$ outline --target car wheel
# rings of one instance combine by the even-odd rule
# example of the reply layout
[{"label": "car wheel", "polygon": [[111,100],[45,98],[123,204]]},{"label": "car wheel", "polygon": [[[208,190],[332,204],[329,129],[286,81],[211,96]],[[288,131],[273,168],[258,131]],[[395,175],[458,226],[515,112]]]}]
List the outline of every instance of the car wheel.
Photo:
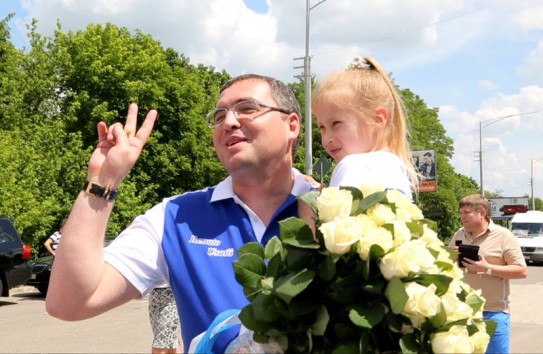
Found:
[{"label": "car wheel", "polygon": [[49,285],[40,285],[42,286],[38,286],[37,288],[40,293],[45,296],[47,294],[48,286]]}]

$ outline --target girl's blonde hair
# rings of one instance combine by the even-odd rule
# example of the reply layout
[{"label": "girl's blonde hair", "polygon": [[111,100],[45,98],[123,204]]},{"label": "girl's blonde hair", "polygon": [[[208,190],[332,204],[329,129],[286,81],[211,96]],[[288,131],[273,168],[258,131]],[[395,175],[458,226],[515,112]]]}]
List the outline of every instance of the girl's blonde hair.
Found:
[{"label": "girl's blonde hair", "polygon": [[312,96],[312,109],[324,105],[331,105],[341,109],[346,109],[355,112],[368,124],[376,124],[372,118],[377,107],[384,107],[388,112],[388,117],[383,136],[383,140],[376,149],[386,148],[398,156],[405,166],[414,191],[416,191],[419,179],[414,167],[409,142],[410,137],[407,116],[400,96],[396,88],[391,81],[388,75],[377,61],[369,57],[355,58],[346,69],[328,74],[317,85]]}]

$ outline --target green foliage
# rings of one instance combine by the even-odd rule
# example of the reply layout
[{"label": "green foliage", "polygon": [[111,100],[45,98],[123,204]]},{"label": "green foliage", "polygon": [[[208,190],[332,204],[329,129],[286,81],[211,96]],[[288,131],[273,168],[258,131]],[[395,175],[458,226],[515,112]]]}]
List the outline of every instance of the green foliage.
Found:
[{"label": "green foliage", "polygon": [[[14,15],[9,15],[0,22],[0,135],[4,140],[0,143],[3,166],[0,192],[3,197],[0,210],[5,216],[13,218],[25,241],[39,250],[43,239],[54,231],[60,218],[65,217],[86,176],[86,160],[97,142],[96,125],[100,119],[108,123],[124,120],[128,103],[139,103],[141,119],[150,108],[159,109],[159,118],[148,145],[128,178],[121,187],[121,193],[107,233],[112,237],[145,208],[158,202],[164,197],[214,184],[227,175],[216,156],[212,144],[212,131],[205,125],[204,117],[213,107],[220,88],[231,76],[225,72],[218,72],[212,67],[191,64],[189,59],[170,48],[164,48],[149,35],[108,24],[104,25],[90,24],[85,30],[63,31],[59,23],[53,37],[44,37],[37,32],[37,22],[33,20],[28,28],[30,48],[18,51],[10,41],[8,23]],[[457,201],[465,195],[477,192],[477,184],[471,179],[456,173],[448,160],[452,156],[453,146],[438,118],[436,109],[428,108],[423,100],[408,89],[402,89],[401,93],[410,116],[412,149],[433,149],[437,151],[438,173],[438,193],[421,193],[417,199],[425,214],[437,222],[440,235],[450,235],[459,225],[457,214]],[[312,145],[313,165],[321,157],[328,158],[332,168],[322,180],[327,182],[334,165],[321,144],[318,126],[314,123],[312,127]],[[294,167],[305,172],[305,125],[303,123]],[[305,122],[305,89],[303,79],[290,84],[302,108],[302,123]],[[47,188],[35,187],[43,183]]]},{"label": "green foliage", "polygon": [[141,119],[151,107],[159,109],[159,118],[149,142],[136,166],[120,188],[121,192],[108,227],[108,236],[115,236],[139,214],[166,196],[215,184],[226,175],[215,154],[212,144],[212,131],[204,122],[205,113],[213,108],[220,86],[230,78],[226,72],[215,72],[214,68],[190,64],[189,60],[170,49],[165,49],[148,35],[110,25],[90,25],[84,30],[63,32],[59,24],[53,37],[42,37],[36,30],[37,24],[34,20],[29,28],[30,49],[17,51],[9,41],[8,17],[0,23],[0,163],[2,167],[0,174],[0,214],[13,219],[24,241],[39,251],[45,238],[56,230],[59,220],[66,217],[86,177],[86,163],[97,141],[96,125],[101,119],[109,124],[124,119],[129,102],[139,103]]}]

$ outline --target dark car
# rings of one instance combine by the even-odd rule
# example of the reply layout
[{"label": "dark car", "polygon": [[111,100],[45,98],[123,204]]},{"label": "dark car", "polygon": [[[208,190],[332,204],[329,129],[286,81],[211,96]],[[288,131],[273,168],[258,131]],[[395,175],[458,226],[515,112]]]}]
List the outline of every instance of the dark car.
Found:
[{"label": "dark car", "polygon": [[[25,284],[36,287],[41,294],[46,295],[48,289],[51,271],[53,263],[54,257],[51,255],[39,258],[34,262],[32,270],[31,278]],[[104,247],[108,245],[113,239],[105,239]]]},{"label": "dark car", "polygon": [[9,290],[20,285],[24,285],[31,276],[32,272],[32,264],[31,259],[32,251],[31,247],[23,243],[10,219],[0,217],[0,296],[9,296]]}]

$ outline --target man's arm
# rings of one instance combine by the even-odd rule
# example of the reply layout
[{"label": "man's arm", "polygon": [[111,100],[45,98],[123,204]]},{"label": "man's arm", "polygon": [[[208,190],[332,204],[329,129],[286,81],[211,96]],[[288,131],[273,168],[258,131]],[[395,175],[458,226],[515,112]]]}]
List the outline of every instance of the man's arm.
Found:
[{"label": "man's arm", "polygon": [[44,246],[49,253],[54,256],[55,256],[55,252],[52,248],[52,240],[53,239],[49,238],[44,242]]},{"label": "man's arm", "polygon": [[521,265],[515,264],[498,265],[489,263],[487,261],[482,255],[479,255],[480,259],[478,261],[474,261],[466,258],[465,257],[463,262],[468,270],[472,272],[479,272],[477,273],[487,272],[490,268],[490,275],[498,277],[505,279],[521,279],[526,277],[528,272],[527,267]]},{"label": "man's arm", "polygon": [[[90,318],[140,296],[139,292],[116,270],[103,261],[103,244],[107,226],[114,202],[82,192],[78,195],[62,234],[62,246],[57,249],[46,300],[46,309],[52,316],[67,320],[77,320]],[[118,122],[109,127],[101,121],[98,125],[99,142],[89,161],[88,172],[88,180],[111,189],[116,189],[136,162],[144,145],[150,136],[157,114],[155,110],[149,111],[140,129],[136,132],[138,107],[133,103],[129,108],[125,126]]]}]

